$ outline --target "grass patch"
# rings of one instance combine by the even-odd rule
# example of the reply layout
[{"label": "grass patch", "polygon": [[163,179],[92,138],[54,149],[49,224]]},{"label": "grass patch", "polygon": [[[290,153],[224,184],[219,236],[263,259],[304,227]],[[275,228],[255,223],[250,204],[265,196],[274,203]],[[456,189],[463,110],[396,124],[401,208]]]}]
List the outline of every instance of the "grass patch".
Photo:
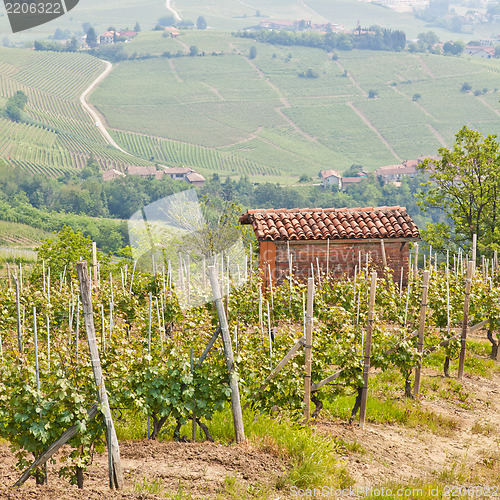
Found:
[{"label": "grass patch", "polygon": [[[265,415],[257,415],[249,411],[244,414],[244,421],[246,437],[256,447],[279,458],[286,460],[291,466],[286,476],[278,480],[276,487],[295,486],[299,488],[308,488],[335,485],[344,488],[353,484],[352,480],[345,469],[338,466],[335,457],[342,452],[339,444],[316,433],[313,428],[302,425],[295,421],[285,418],[278,420]],[[210,427],[212,434],[216,440],[228,443],[234,439],[234,434],[231,411],[228,407],[224,411],[216,414]]]},{"label": "grass patch", "polygon": [[114,415],[114,423],[118,440],[139,440],[147,438],[147,417],[137,412],[123,411],[117,411]]},{"label": "grass patch", "polygon": [[[448,435],[459,428],[456,420],[446,417],[425,409],[416,401],[408,399],[394,399],[368,395],[366,421],[372,423],[404,426],[410,428],[419,428],[426,429],[435,434],[441,436]],[[332,402],[325,403],[325,409],[333,416],[347,421],[354,405],[354,397],[351,396],[338,398]]]}]

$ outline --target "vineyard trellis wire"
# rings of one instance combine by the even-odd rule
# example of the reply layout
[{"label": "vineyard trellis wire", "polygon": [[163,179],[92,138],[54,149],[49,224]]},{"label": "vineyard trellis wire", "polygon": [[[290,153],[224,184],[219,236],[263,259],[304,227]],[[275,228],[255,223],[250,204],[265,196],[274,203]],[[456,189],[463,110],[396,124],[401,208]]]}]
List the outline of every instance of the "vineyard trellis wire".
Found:
[{"label": "vineyard trellis wire", "polygon": [[[214,335],[218,321],[210,307],[202,306],[181,312],[169,274],[169,262],[155,262],[154,271],[133,270],[133,261],[123,260],[114,264],[106,255],[98,254],[97,287],[92,291],[94,316],[100,319],[99,345],[112,408],[137,412],[156,421],[154,437],[158,436],[165,423],[178,437],[182,425],[192,420],[209,423],[216,410],[221,408],[232,394],[225,362]],[[21,469],[31,466],[62,430],[75,426],[80,430],[70,441],[62,470],[74,482],[89,463],[93,450],[102,443],[103,427],[99,420],[89,421],[88,412],[95,400],[89,356],[83,348],[76,351],[81,325],[77,323],[79,287],[70,264],[58,269],[54,258],[50,280],[47,264],[39,263],[29,277],[16,271],[18,298],[13,287],[0,289],[1,309],[2,358],[0,364],[0,435],[12,443]],[[260,277],[250,270],[250,279],[243,287],[234,289],[228,298],[229,330],[236,332],[235,359],[242,382],[241,395],[247,405],[263,409],[278,406],[300,416],[304,408],[304,346],[303,330],[305,285],[290,275],[284,284],[262,291]],[[423,275],[413,276],[405,293],[394,281],[389,270],[377,280],[377,290],[373,305],[373,340],[370,363],[376,369],[384,370],[396,366],[405,378],[433,350],[457,344],[464,309],[465,267],[456,262],[454,274],[432,263],[429,270],[429,284],[422,350],[418,349],[415,329],[421,320]],[[370,270],[362,269],[353,277],[334,281],[326,275],[315,276],[314,319],[311,364],[312,399],[318,410],[322,400],[336,398],[339,394],[357,392],[363,385],[363,351],[366,346],[365,327],[368,323]],[[470,321],[488,327],[491,339],[500,322],[500,281],[497,273],[481,268],[471,280]],[[38,329],[39,371],[40,391],[36,387],[33,307],[46,322],[46,328]],[[202,364],[189,363],[191,348],[198,357],[211,341],[215,346]],[[74,255],[91,260],[90,244]],[[269,363],[272,348],[273,359],[287,360],[273,368]],[[148,307],[156,303],[157,314],[148,314]],[[38,481],[43,481],[43,472],[34,470]],[[259,301],[273,305],[269,308],[259,306]],[[449,288],[449,301],[442,291]]]}]

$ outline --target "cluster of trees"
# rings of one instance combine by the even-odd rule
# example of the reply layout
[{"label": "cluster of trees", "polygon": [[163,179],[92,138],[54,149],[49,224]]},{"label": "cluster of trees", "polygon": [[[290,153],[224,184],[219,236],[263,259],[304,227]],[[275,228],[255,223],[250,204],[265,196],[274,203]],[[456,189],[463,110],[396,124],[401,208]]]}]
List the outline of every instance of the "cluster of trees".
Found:
[{"label": "cluster of trees", "polygon": [[441,41],[435,32],[431,31],[427,31],[429,32],[420,33],[417,38],[417,42],[410,41],[408,44],[408,52],[427,52],[435,54],[440,54],[442,49],[436,45]]},{"label": "cluster of trees", "polygon": [[79,50],[80,46],[78,41],[76,37],[72,37],[65,43],[56,42],[52,41],[44,40],[36,40],[34,43],[34,50],[41,51],[67,52],[75,52]]},{"label": "cluster of trees", "polygon": [[445,222],[431,224],[424,233],[426,239],[435,249],[452,250],[472,240],[472,235],[476,233],[478,240],[478,247],[481,251],[492,250],[500,251],[500,234],[498,223],[500,219],[500,146],[495,136],[489,135],[485,136],[479,132],[464,127],[458,132],[453,148],[439,148],[441,160],[424,162],[424,171],[429,177],[427,190],[419,194],[419,204],[424,211],[434,208],[442,211],[449,219]]},{"label": "cluster of trees", "polygon": [[22,91],[18,91],[8,99],[4,111],[6,117],[13,121],[19,122],[24,121],[24,115],[23,111],[28,101],[26,94]]},{"label": "cluster of trees", "polygon": [[286,30],[279,31],[262,29],[251,31],[241,31],[234,34],[236,36],[253,39],[260,42],[276,45],[295,46],[293,45],[319,48],[328,51],[336,50],[343,50],[362,49],[396,51],[400,51],[404,49],[406,44],[406,36],[403,31],[397,30],[386,29],[379,26],[372,26],[367,29],[359,29],[356,34],[336,33],[331,32],[325,34],[306,32],[298,32]]}]

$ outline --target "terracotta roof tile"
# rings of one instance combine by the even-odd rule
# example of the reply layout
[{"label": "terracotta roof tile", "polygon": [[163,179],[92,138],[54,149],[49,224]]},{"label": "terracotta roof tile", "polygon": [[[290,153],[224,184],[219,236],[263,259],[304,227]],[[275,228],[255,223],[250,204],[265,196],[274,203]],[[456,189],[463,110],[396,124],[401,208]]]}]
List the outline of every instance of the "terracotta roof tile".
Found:
[{"label": "terracotta roof tile", "polygon": [[239,218],[241,224],[251,224],[258,239],[272,241],[342,239],[403,238],[419,238],[419,231],[417,226],[406,212],[404,207],[384,207],[375,208],[371,207],[365,208],[358,207],[352,209],[346,208],[308,209],[276,209],[249,210]]}]

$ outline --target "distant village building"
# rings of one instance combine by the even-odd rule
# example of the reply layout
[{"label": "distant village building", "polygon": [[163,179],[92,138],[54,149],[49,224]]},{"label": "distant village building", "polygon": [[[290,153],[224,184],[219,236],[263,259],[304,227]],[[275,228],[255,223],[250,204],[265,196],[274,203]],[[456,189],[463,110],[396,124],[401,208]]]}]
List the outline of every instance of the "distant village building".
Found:
[{"label": "distant village building", "polygon": [[142,178],[153,178],[160,180],[164,175],[168,175],[172,180],[184,181],[196,187],[202,187],[206,181],[204,177],[193,169],[188,167],[163,167],[159,170],[154,166],[139,166],[131,165],[126,168],[126,174],[115,169],[106,170],[103,174],[103,181],[110,181],[119,178],[124,178],[128,175],[133,176],[138,176]]},{"label": "distant village building", "polygon": [[336,279],[346,275],[352,277],[358,265],[364,266],[367,260],[378,267],[383,261],[381,240],[383,240],[387,266],[393,269],[395,281],[399,281],[403,272],[403,284],[407,283],[409,268],[409,242],[420,240],[419,229],[402,206],[373,208],[281,209],[263,209],[249,210],[238,219],[241,224],[250,224],[259,242],[259,267],[264,286],[268,287],[272,283],[282,283],[288,275],[291,261],[293,275],[305,281],[311,274],[313,268],[317,274],[318,267],[324,276],[327,272]]},{"label": "distant village building", "polygon": [[168,175],[174,180],[179,180],[187,182],[195,186],[201,187],[207,181],[204,177],[193,169],[188,167],[162,167],[164,168],[158,172],[164,175]]},{"label": "distant village building", "polygon": [[495,48],[491,46],[466,46],[464,50],[464,54],[475,57],[484,58],[491,58],[495,56]]},{"label": "distant village building", "polygon": [[124,32],[112,31],[107,31],[100,35],[99,40],[100,44],[111,44],[115,42],[116,38],[120,37],[120,38],[124,39],[129,40],[133,38],[137,35],[137,32],[129,31]]},{"label": "distant village building", "polygon": [[122,178],[126,177],[126,175],[118,170],[113,168],[104,172],[102,175],[103,181],[105,182],[113,180],[117,178]]},{"label": "distant village building", "polygon": [[320,177],[324,188],[334,186],[340,190],[342,188],[341,179],[341,175],[337,171],[329,169],[331,170],[324,170],[320,172]]},{"label": "distant village building", "polygon": [[417,171],[418,160],[405,160],[402,164],[385,166],[375,170],[375,174],[384,182],[388,182],[399,181],[404,177],[409,177],[411,178],[417,175],[418,169]]},{"label": "distant village building", "polygon": [[147,166],[143,167],[139,166],[128,166],[126,170],[128,175],[132,175],[141,177],[146,178],[151,178],[156,177],[156,174],[157,170],[155,166]]},{"label": "distant village building", "polygon": [[114,40],[116,32],[114,31],[107,31],[100,35],[99,41],[100,39],[100,44],[110,44],[114,43]]}]

